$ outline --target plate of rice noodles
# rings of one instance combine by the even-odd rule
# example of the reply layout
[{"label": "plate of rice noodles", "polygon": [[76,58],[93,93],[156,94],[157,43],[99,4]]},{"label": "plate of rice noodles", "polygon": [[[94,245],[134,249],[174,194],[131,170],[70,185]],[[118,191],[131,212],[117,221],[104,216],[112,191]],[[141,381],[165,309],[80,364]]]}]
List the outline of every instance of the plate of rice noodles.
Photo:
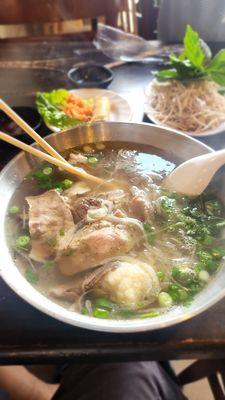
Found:
[{"label": "plate of rice noodles", "polygon": [[219,133],[225,131],[225,49],[220,50],[213,58],[210,48],[207,45],[192,28],[188,24],[184,38],[184,51],[178,56],[174,54],[170,54],[170,68],[154,72],[154,78],[150,83],[145,90],[146,99],[145,112],[150,120],[159,125],[172,128],[180,132],[195,136],[207,136]]},{"label": "plate of rice noodles", "polygon": [[126,122],[131,120],[132,116],[131,107],[125,99],[112,91],[95,88],[89,88],[85,89],[70,90],[62,89],[56,89],[49,92],[38,92],[36,95],[36,106],[46,125],[54,132],[58,132],[80,125],[88,124],[99,121],[111,121],[115,122],[124,121]]}]

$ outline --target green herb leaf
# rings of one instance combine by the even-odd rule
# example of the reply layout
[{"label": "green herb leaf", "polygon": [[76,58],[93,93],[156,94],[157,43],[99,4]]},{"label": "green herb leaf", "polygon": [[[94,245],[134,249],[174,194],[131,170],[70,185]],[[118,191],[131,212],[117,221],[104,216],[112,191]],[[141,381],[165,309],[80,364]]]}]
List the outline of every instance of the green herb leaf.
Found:
[{"label": "green herb leaf", "polygon": [[199,36],[197,32],[192,29],[190,25],[187,25],[187,26],[184,38],[184,53],[187,58],[192,64],[194,66],[200,69],[203,65],[203,63],[205,56],[201,48],[199,41]]},{"label": "green herb leaf", "polygon": [[74,118],[69,118],[60,108],[63,104],[64,101],[68,98],[69,94],[68,90],[62,89],[58,89],[51,92],[38,92],[36,95],[36,104],[38,111],[43,118],[46,123],[53,126],[63,129],[72,127],[78,124],[82,124],[84,122]]},{"label": "green herb leaf", "polygon": [[53,260],[46,260],[43,265],[44,268],[48,270],[49,270],[53,269],[55,265]]},{"label": "green herb leaf", "polygon": [[212,79],[213,80],[220,85],[223,86],[225,85],[225,49],[221,50],[214,56],[214,57],[210,63],[207,68],[207,71]]},{"label": "green herb leaf", "polygon": [[29,268],[29,270],[28,268],[25,272],[25,277],[29,283],[34,284],[36,284],[37,283],[39,278],[37,272],[36,272]]},{"label": "green herb leaf", "polygon": [[100,298],[96,298],[95,303],[96,307],[99,308],[107,309],[111,309],[113,308],[113,304],[110,301],[103,297],[98,297]]}]

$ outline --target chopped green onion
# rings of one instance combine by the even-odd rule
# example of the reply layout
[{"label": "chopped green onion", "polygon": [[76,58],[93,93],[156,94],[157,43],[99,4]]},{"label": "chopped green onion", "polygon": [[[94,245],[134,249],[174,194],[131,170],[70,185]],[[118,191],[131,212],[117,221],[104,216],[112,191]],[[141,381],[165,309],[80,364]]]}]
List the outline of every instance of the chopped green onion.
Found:
[{"label": "chopped green onion", "polygon": [[93,311],[93,316],[97,318],[107,319],[109,316],[109,311],[105,309],[99,308],[95,308],[94,313]]},{"label": "chopped green onion", "polygon": [[11,206],[8,210],[8,213],[12,215],[15,214],[16,214],[20,211],[19,207],[14,205],[15,206]]},{"label": "chopped green onion", "polygon": [[88,157],[88,163],[92,165],[97,165],[98,161],[99,160],[95,157]]},{"label": "chopped green onion", "polygon": [[62,227],[59,231],[59,235],[62,236],[66,235],[65,234],[65,231]]},{"label": "chopped green onion", "polygon": [[29,270],[28,268],[25,272],[25,277],[29,283],[34,284],[36,284],[37,283],[39,278],[37,272],[36,272],[29,268]]},{"label": "chopped green onion", "polygon": [[112,308],[112,304],[105,298],[104,297],[100,297],[95,300],[95,304],[97,308],[111,309]]},{"label": "chopped green onion", "polygon": [[64,191],[65,190],[71,187],[73,183],[74,182],[69,179],[64,179],[61,183],[61,187]]},{"label": "chopped green onion", "polygon": [[52,270],[50,269],[54,268],[55,265],[53,260],[46,260],[43,265],[44,268],[48,270]]},{"label": "chopped green onion", "polygon": [[16,247],[19,248],[24,248],[28,245],[30,241],[30,237],[26,235],[22,235],[24,236],[19,236],[16,240]]},{"label": "chopped green onion", "polygon": [[172,306],[173,302],[172,298],[169,294],[165,292],[161,292],[160,294],[159,292],[158,300],[160,307],[165,308],[170,308]]},{"label": "chopped green onion", "polygon": [[156,317],[160,315],[160,312],[156,311],[150,311],[152,312],[140,314],[139,317],[144,319],[145,318],[152,318]]},{"label": "chopped green onion", "polygon": [[159,279],[159,280],[163,280],[165,277],[165,273],[163,271],[159,271],[156,273]]},{"label": "chopped green onion", "polygon": [[87,315],[88,313],[87,309],[84,307],[81,309],[81,314],[83,315]]},{"label": "chopped green onion", "polygon": [[44,175],[51,175],[51,174],[53,170],[51,167],[47,167],[45,168],[44,168],[42,172],[43,172]]}]

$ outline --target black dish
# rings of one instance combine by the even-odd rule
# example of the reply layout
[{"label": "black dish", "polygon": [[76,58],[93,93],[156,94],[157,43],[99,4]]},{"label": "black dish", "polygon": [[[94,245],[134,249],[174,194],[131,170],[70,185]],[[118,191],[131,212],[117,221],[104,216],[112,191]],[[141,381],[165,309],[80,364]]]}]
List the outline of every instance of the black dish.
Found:
[{"label": "black dish", "polygon": [[68,77],[75,85],[75,87],[80,88],[94,87],[105,88],[110,84],[113,78],[113,72],[109,69],[101,65],[93,64],[91,65],[86,65],[84,66],[71,69],[68,73]]},{"label": "black dish", "polygon": [[[0,111],[0,122],[1,130],[9,134],[14,137],[27,143],[32,143],[33,139],[29,136],[13,121],[2,111]],[[19,106],[17,107],[12,107],[15,112],[35,130],[37,130],[40,126],[42,121],[41,117],[35,108],[31,107],[23,106]]]}]

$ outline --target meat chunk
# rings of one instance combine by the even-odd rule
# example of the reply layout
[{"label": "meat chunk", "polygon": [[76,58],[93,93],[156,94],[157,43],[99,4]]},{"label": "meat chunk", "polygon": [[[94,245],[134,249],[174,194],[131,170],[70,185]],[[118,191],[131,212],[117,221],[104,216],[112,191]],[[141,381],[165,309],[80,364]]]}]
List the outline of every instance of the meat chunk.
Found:
[{"label": "meat chunk", "polygon": [[56,255],[56,252],[65,247],[66,243],[71,237],[74,231],[75,227],[70,209],[58,192],[54,190],[51,190],[39,196],[30,196],[25,198],[29,205],[29,227],[31,238],[32,249],[30,253],[30,257],[35,260],[41,262]]},{"label": "meat chunk", "polygon": [[101,222],[88,225],[76,232],[68,245],[61,254],[58,254],[56,261],[61,272],[66,275],[73,275],[86,269],[95,267],[105,262],[107,259],[128,253],[135,245],[140,234],[138,228],[134,225],[128,226],[130,225],[115,224],[105,221],[101,221]]},{"label": "meat chunk", "polygon": [[138,219],[143,222],[148,220],[150,215],[153,211],[153,208],[147,194],[142,190],[140,190],[135,187],[132,188],[132,193],[134,196],[132,199],[130,203],[130,211],[132,216]]},{"label": "meat chunk", "polygon": [[70,200],[72,201],[75,200],[84,194],[90,191],[90,187],[85,183],[87,182],[79,181],[75,183],[70,187],[70,188],[65,191],[64,192],[64,196],[65,196]]},{"label": "meat chunk", "polygon": [[76,223],[85,218],[86,218],[88,210],[91,208],[97,209],[95,208],[101,208],[102,203],[101,199],[89,197],[90,198],[81,198],[76,201],[72,206],[72,210],[74,218],[74,219]]}]

